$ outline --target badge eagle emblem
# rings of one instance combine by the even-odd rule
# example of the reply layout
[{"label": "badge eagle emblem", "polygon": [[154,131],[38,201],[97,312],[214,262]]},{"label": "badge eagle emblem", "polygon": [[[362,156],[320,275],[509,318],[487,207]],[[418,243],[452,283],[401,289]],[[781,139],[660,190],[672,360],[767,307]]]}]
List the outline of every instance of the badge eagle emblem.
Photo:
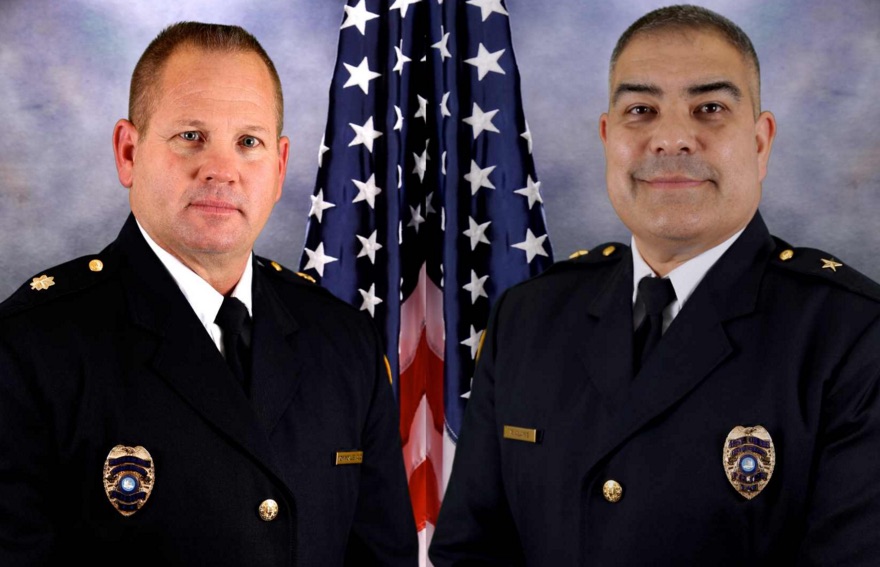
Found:
[{"label": "badge eagle emblem", "polygon": [[103,475],[103,482],[106,494],[111,503],[118,512],[124,516],[130,516],[142,508],[148,499],[152,491],[155,479],[155,470],[152,458],[148,451],[142,446],[132,447],[117,445],[110,451],[104,464]]},{"label": "badge eagle emblem", "polygon": [[736,491],[746,498],[750,500],[760,493],[766,486],[770,480],[774,469],[776,460],[775,449],[769,432],[761,425],[748,427],[738,426],[734,427],[728,435],[723,450],[723,464],[726,476]]}]

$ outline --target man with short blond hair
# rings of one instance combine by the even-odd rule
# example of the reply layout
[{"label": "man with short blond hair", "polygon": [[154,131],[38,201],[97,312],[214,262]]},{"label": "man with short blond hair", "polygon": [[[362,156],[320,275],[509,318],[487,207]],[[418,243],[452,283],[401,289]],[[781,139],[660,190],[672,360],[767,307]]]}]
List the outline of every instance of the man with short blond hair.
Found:
[{"label": "man with short blond hair", "polygon": [[282,133],[283,105],[280,81],[272,63],[256,39],[240,27],[184,22],[166,28],[149,46],[133,74],[129,118],[116,123],[113,142],[119,180],[129,191],[132,212],[115,241],[103,250],[38,273],[0,307],[0,565],[58,565],[73,561],[93,565],[398,565],[417,566],[417,539],[402,460],[397,411],[380,340],[369,318],[300,275],[253,253],[253,245],[282,193],[290,142]]},{"label": "man with short blond hair", "polygon": [[631,246],[608,242],[509,290],[493,308],[430,554],[435,567],[458,565],[877,565],[880,550],[880,350],[880,287],[827,252],[793,246],[769,234],[758,209],[777,125],[772,113],[760,110],[759,63],[747,35],[723,16],[695,6],[672,6],[649,13],[624,32],[611,59],[609,107],[598,123],[605,150],[607,190],[613,207],[632,233]]}]

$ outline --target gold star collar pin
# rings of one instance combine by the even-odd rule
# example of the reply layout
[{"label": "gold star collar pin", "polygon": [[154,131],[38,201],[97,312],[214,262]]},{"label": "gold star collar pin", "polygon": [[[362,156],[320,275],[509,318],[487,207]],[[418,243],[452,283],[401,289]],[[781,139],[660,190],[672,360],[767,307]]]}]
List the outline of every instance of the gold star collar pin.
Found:
[{"label": "gold star collar pin", "polygon": [[836,261],[832,259],[826,259],[822,258],[821,261],[823,262],[822,269],[829,269],[836,273],[837,268],[843,266],[843,264]]}]

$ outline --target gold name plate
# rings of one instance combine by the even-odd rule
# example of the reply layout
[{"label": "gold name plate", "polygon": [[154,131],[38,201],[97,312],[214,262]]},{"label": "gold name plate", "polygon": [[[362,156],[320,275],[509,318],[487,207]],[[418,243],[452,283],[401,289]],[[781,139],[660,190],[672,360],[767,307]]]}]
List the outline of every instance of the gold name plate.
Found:
[{"label": "gold name plate", "polygon": [[503,429],[503,438],[530,443],[538,443],[540,440],[540,433],[537,429],[532,429],[505,425]]},{"label": "gold name plate", "polygon": [[361,464],[363,461],[363,451],[350,451],[348,452],[337,452],[335,458],[335,466],[344,465]]}]

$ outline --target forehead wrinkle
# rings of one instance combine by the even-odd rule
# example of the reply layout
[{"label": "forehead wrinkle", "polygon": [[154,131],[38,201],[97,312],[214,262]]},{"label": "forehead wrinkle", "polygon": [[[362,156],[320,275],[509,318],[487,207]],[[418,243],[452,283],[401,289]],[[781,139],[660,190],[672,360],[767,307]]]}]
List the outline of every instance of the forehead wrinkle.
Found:
[{"label": "forehead wrinkle", "polygon": [[[263,117],[274,126],[276,120],[275,105],[269,101],[245,99],[223,96],[203,96],[203,92],[192,93],[168,92],[158,111],[163,111],[171,118],[175,118],[169,123],[175,127],[185,127],[190,126],[200,129],[209,129],[214,118],[222,117],[223,121],[239,130],[258,130],[262,132],[269,132],[268,123],[264,123]],[[265,110],[269,110],[269,115],[262,117]]]},{"label": "forehead wrinkle", "polygon": [[194,80],[186,80],[167,88],[161,95],[164,103],[176,103],[184,106],[205,101],[216,104],[231,103],[244,103],[256,106],[266,106],[274,109],[275,103],[274,97],[266,96],[262,89],[248,85],[237,85],[233,84],[221,85],[205,85],[204,81]]},{"label": "forehead wrinkle", "polygon": [[205,87],[204,83],[213,79],[215,72],[199,63],[203,60],[209,61],[208,66],[218,59],[224,59],[230,64],[243,64],[245,74],[254,71],[258,75],[250,81],[234,80],[218,86],[227,91],[237,91],[245,97],[234,95],[226,97],[209,96],[204,98],[214,103],[233,102],[247,102],[256,107],[269,107],[273,115],[272,121],[276,130],[274,137],[278,138],[282,137],[283,121],[283,101],[279,83],[273,77],[266,63],[253,51],[229,51],[208,49],[184,43],[172,52],[160,69],[157,84],[149,87],[155,100],[150,115],[168,102],[182,101],[181,106],[188,107],[192,104],[184,99],[193,97],[198,98],[205,91],[210,89]]},{"label": "forehead wrinkle", "polygon": [[206,127],[206,123],[200,120],[196,119],[178,119],[173,122],[172,126],[176,128],[181,127],[191,127],[199,129],[203,129]]}]

